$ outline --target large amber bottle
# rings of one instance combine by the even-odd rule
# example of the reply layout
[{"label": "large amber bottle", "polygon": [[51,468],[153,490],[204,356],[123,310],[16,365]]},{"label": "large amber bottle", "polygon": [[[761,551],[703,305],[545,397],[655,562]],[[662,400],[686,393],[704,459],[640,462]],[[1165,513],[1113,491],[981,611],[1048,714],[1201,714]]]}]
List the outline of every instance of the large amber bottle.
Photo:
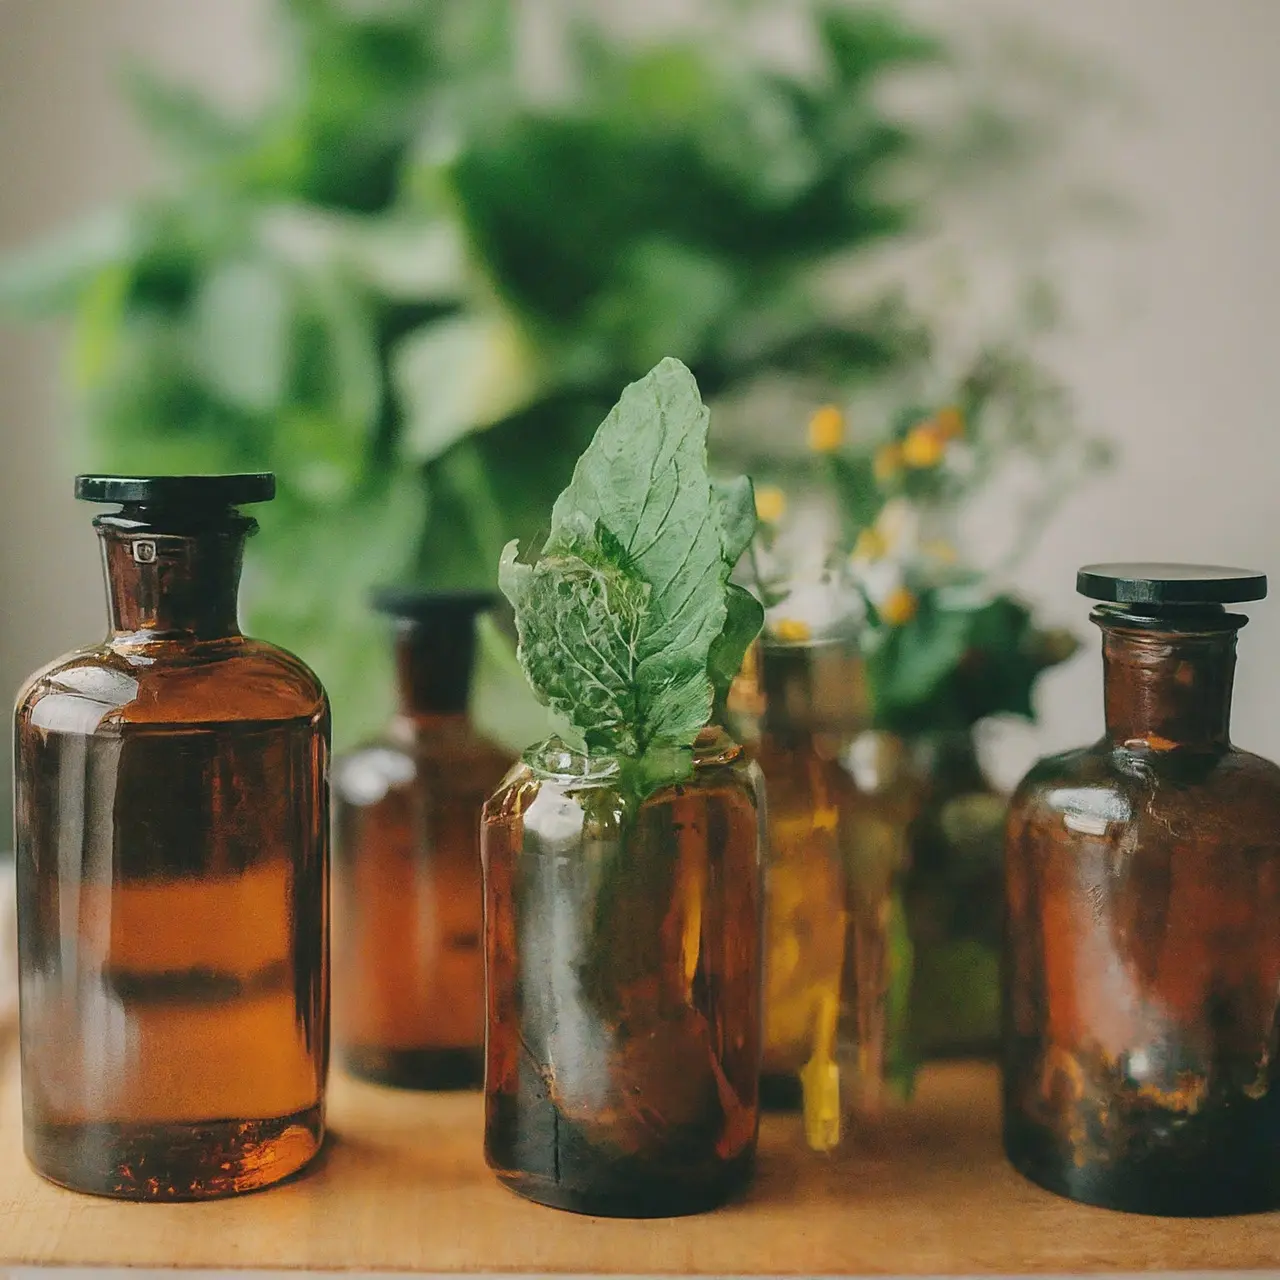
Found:
[{"label": "large amber bottle", "polygon": [[1005,1147],[1011,1161],[1032,1180],[1071,1198],[1119,1209],[1169,1215],[1219,1214],[1280,1207],[1280,768],[1230,745],[1228,730],[1237,631],[1246,621],[1222,606],[1263,597],[1263,575],[1213,567],[1142,564],[1090,566],[1079,573],[1078,590],[1101,603],[1091,616],[1103,631],[1106,731],[1098,744],[1038,763],[1021,785],[1010,813],[1007,847],[1007,941],[1005,975]]},{"label": "large amber bottle", "polygon": [[485,807],[482,836],[485,881],[488,1028],[485,1143],[488,1162],[505,1184],[530,1199],[579,1212],[619,1216],[667,1216],[709,1210],[741,1190],[752,1173],[757,1130],[761,1032],[762,793],[759,772],[725,734],[712,728],[699,736],[692,777],[635,802],[624,785],[623,767],[616,759],[579,757],[554,740],[529,753]]},{"label": "large amber bottle", "polygon": [[200,477],[79,477],[77,497],[121,507],[96,519],[106,570],[111,630],[105,642],[78,651],[37,673],[18,696],[16,715],[16,808],[24,1138],[28,1158],[44,1176],[75,1189],[131,1199],[198,1199],[260,1188],[302,1168],[322,1145],[328,1042],[327,941],[328,703],[317,678],[297,659],[238,630],[237,594],[244,540],[257,526],[236,507],[273,497],[271,475]]},{"label": "large amber bottle", "polygon": [[395,619],[399,710],[383,737],[343,758],[335,767],[335,1033],[342,1061],[352,1073],[384,1083],[423,1089],[479,1087],[483,1080],[484,1010],[482,895],[478,836],[481,807],[511,764],[511,757],[480,737],[469,724],[467,702],[474,657],[476,616],[494,604],[489,593],[429,594],[387,589],[374,598],[378,609]]}]

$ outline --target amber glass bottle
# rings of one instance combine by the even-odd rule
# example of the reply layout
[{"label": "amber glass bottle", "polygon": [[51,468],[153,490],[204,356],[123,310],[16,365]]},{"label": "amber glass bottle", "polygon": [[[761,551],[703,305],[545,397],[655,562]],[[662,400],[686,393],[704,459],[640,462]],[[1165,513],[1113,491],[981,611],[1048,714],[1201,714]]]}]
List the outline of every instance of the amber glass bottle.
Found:
[{"label": "amber glass bottle", "polygon": [[377,594],[375,606],[395,619],[399,709],[385,736],[342,759],[335,767],[335,1033],[343,1063],[356,1075],[398,1086],[429,1089],[479,1087],[483,1080],[484,1008],[482,893],[478,838],[480,809],[511,764],[511,757],[477,735],[466,716],[474,653],[476,616],[493,605],[487,593],[428,594],[388,590]]},{"label": "amber glass bottle", "polygon": [[488,1162],[506,1185],[533,1200],[574,1211],[615,1216],[665,1216],[706,1211],[743,1188],[752,1170],[758,1121],[760,1050],[761,787],[758,770],[721,730],[706,730],[697,742],[693,776],[653,793],[637,806],[626,794],[617,760],[576,756],[555,740],[529,753],[485,807],[481,836],[485,879],[488,1019],[485,1146]]},{"label": "amber glass bottle", "polygon": [[322,686],[300,660],[239,632],[236,603],[244,540],[257,526],[235,508],[273,496],[271,475],[201,477],[79,477],[76,496],[122,507],[96,519],[106,570],[111,630],[105,642],[78,651],[37,673],[18,696],[16,715],[16,807],[24,1137],[28,1159],[47,1178],[79,1190],[134,1199],[198,1199],[260,1188],[302,1168],[322,1145],[328,1041],[327,953],[328,705]]},{"label": "amber glass bottle", "polygon": [[[896,740],[863,731],[854,745],[855,773],[840,760],[863,699],[851,687],[860,683],[861,668],[838,643],[765,646],[761,652],[765,712],[755,753],[769,787],[763,1096],[775,1107],[802,1100],[807,1143],[819,1151],[837,1147],[853,1114],[866,1118],[881,1110],[885,1077],[890,972],[889,934],[895,881],[904,864],[912,797]],[[853,723],[834,721],[831,700],[814,698],[815,672],[843,669],[848,687],[839,716],[855,713]]]},{"label": "amber glass bottle", "polygon": [[1004,1136],[1008,1157],[1027,1177],[1058,1193],[1106,1207],[1168,1215],[1218,1214],[1280,1207],[1280,768],[1230,745],[1228,730],[1237,631],[1246,621],[1222,605],[1262,598],[1266,584],[1262,575],[1222,568],[1154,564],[1090,566],[1079,573],[1079,591],[1101,602],[1092,615],[1103,631],[1106,733],[1096,745],[1043,761],[1024,780],[1013,802],[1008,828]]},{"label": "amber glass bottle", "polygon": [[[762,1096],[774,1107],[799,1101],[801,1076],[807,1063],[813,1063],[808,1074],[820,1093],[833,1093],[842,981],[848,918],[840,826],[848,817],[855,795],[852,781],[831,750],[820,750],[821,735],[815,734],[809,686],[814,645],[772,645],[760,651],[764,706],[760,736],[753,749],[769,787]],[[829,1120],[838,1131],[838,1111],[822,1105],[811,1086],[806,1112],[833,1110]]]}]

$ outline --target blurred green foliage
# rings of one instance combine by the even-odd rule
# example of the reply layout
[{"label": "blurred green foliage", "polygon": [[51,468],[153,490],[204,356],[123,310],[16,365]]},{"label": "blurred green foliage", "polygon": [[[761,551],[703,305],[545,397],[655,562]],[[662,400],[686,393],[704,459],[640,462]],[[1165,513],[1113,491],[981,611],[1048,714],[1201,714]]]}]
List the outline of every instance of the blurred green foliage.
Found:
[{"label": "blurred green foliage", "polygon": [[[71,368],[87,427],[76,458],[85,467],[148,472],[274,469],[280,488],[252,550],[245,594],[250,627],[305,654],[333,693],[340,739],[351,740],[384,715],[389,648],[365,605],[373,582],[400,578],[442,588],[493,583],[503,543],[535,536],[579,453],[621,387],[668,353],[687,362],[707,397],[732,397],[769,376],[798,380],[828,396],[928,351],[922,324],[889,296],[860,314],[835,305],[821,283],[831,264],[914,227],[920,208],[888,195],[893,168],[917,152],[921,140],[881,108],[878,89],[894,71],[944,66],[944,49],[889,10],[815,0],[799,7],[815,57],[806,71],[784,70],[732,40],[743,5],[707,4],[715,30],[636,43],[579,14],[571,19],[563,91],[547,97],[528,90],[514,0],[393,0],[355,5],[333,0],[278,0],[289,61],[276,96],[251,119],[232,118],[191,90],[133,69],[128,90],[148,130],[172,161],[173,181],[122,209],[109,211],[6,265],[0,304],[27,317],[72,317]],[[485,646],[489,709],[510,742],[533,733],[508,653],[491,628]]]}]

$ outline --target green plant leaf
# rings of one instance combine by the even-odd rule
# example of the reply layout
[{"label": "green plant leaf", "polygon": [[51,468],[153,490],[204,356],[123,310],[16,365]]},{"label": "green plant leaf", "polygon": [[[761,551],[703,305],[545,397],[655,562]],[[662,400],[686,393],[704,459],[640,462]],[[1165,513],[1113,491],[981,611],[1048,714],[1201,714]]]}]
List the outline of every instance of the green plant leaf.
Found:
[{"label": "green plant leaf", "polygon": [[[515,542],[505,548],[499,582],[516,611],[520,660],[538,697],[571,722],[591,749],[609,751],[638,760],[662,748],[690,746],[712,711],[709,659],[729,617],[726,595],[736,597],[733,629],[717,655],[723,666],[743,640],[750,614],[736,592],[726,593],[732,565],[725,553],[743,540],[740,516],[746,491],[741,483],[712,488],[706,457],[707,412],[688,368],[668,358],[626,390],[578,461],[572,480],[553,507],[551,534],[533,565],[520,563]],[[722,510],[736,514],[728,535],[721,528]]]},{"label": "green plant leaf", "polygon": [[927,706],[955,670],[967,649],[972,625],[970,613],[963,610],[939,608],[931,598],[926,597],[916,618],[906,625],[891,629],[868,656],[868,667],[877,723],[887,728],[896,728],[922,707]]},{"label": "green plant leaf", "polygon": [[723,630],[713,643],[709,652],[708,673],[717,697],[722,700],[727,695],[730,686],[741,670],[746,653],[764,625],[764,607],[758,599],[743,587],[730,583],[726,595],[726,620]]},{"label": "green plant leaf", "polygon": [[857,456],[827,455],[824,460],[826,469],[838,497],[845,545],[851,547],[859,532],[873,523],[885,500],[875,476],[872,456],[865,454]]},{"label": "green plant leaf", "polygon": [[725,608],[721,593],[709,589],[718,574],[727,575],[707,466],[706,437],[709,417],[692,375],[681,362],[668,358],[625,391],[578,462],[569,486],[556,502],[545,553],[573,552],[582,539],[603,530],[624,550],[627,566],[652,587],[651,620],[638,649],[638,663],[664,667],[676,653],[699,656],[705,682],[706,652],[724,624]]},{"label": "green plant leaf", "polygon": [[723,558],[732,570],[750,545],[758,527],[753,484],[749,476],[739,476],[731,479],[712,481],[712,489],[721,535]]},{"label": "green plant leaf", "polygon": [[404,416],[402,448],[415,461],[430,462],[471,431],[485,429],[529,403],[537,392],[535,370],[519,334],[508,318],[500,314],[469,314],[443,319],[409,334],[393,352],[393,376]]},{"label": "green plant leaf", "polygon": [[519,627],[521,663],[541,700],[580,731],[588,749],[639,755],[644,749],[635,727],[641,716],[637,651],[645,630],[652,590],[649,584],[614,566],[565,555],[543,557],[533,566],[519,563],[514,541],[503,553],[498,582],[515,609]]},{"label": "green plant leaf", "polygon": [[938,59],[944,51],[938,39],[906,26],[899,15],[890,9],[867,6],[853,7],[828,1],[820,9],[819,31],[834,74],[844,91],[859,87],[874,75],[894,65]]},{"label": "green plant leaf", "polygon": [[[738,675],[747,651],[764,624],[764,607],[754,594],[731,582],[726,589],[726,617],[724,627],[709,652],[708,673],[717,699],[724,700],[734,678]],[[713,482],[712,489],[720,529],[724,561],[731,574],[754,539],[758,526],[753,483],[747,475]]]}]

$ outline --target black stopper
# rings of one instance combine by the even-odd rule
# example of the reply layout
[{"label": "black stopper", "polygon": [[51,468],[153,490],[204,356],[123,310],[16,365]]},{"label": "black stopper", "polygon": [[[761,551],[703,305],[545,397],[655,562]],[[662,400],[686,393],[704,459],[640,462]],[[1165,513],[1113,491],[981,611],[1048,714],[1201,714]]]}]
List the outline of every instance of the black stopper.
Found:
[{"label": "black stopper", "polygon": [[499,600],[498,593],[479,589],[470,590],[436,591],[409,587],[379,587],[372,592],[372,605],[378,612],[403,621],[445,628],[452,628],[492,609]]},{"label": "black stopper", "polygon": [[1086,565],[1077,572],[1077,592],[1091,599],[1115,604],[1176,607],[1221,605],[1261,600],[1267,595],[1267,575],[1253,570],[1223,566],[1136,562]]},{"label": "black stopper", "polygon": [[375,590],[371,601],[376,610],[397,620],[403,640],[401,676],[402,688],[416,710],[444,713],[462,712],[466,708],[475,654],[475,619],[495,606],[499,598],[496,593],[482,590],[433,592],[419,589],[387,587]]},{"label": "black stopper", "polygon": [[136,504],[195,509],[223,508],[269,501],[275,497],[275,474],[268,472],[231,474],[132,476],[106,475],[78,475],[75,480],[76,499],[100,503]]}]

